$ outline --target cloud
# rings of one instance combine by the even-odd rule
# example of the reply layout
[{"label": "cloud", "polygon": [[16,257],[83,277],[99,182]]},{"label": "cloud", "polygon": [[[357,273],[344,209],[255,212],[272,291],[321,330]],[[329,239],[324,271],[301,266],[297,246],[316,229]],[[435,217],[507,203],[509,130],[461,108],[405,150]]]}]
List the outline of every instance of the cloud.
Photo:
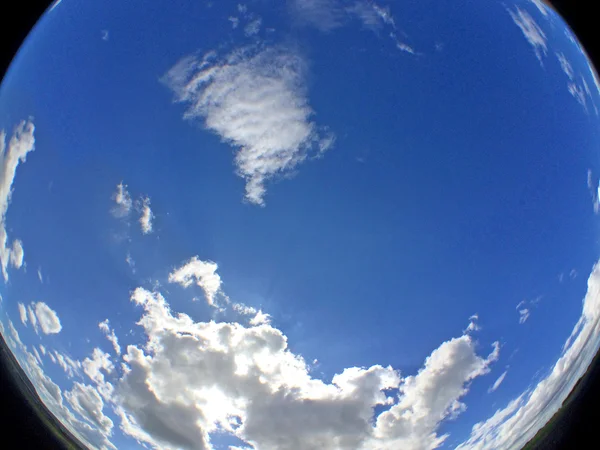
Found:
[{"label": "cloud", "polygon": [[130,195],[127,189],[127,185],[124,185],[122,182],[117,185],[117,189],[111,198],[116,202],[111,211],[113,215],[118,218],[122,218],[128,216],[131,210],[133,203]]},{"label": "cloud", "polygon": [[98,348],[94,348],[91,357],[85,358],[81,364],[84,372],[88,377],[97,387],[99,394],[107,401],[111,401],[114,389],[112,384],[108,381],[107,381],[105,376],[111,375],[114,371],[114,365],[111,360],[109,355]]},{"label": "cloud", "polygon": [[191,120],[202,120],[205,127],[220,136],[223,141],[236,148],[235,163],[237,174],[246,181],[245,198],[249,203],[264,206],[267,182],[275,177],[289,174],[311,154],[320,154],[332,146],[334,141],[333,135],[319,130],[311,119],[313,112],[308,103],[304,81],[305,63],[297,54],[283,48],[249,47],[235,51],[218,61],[213,51],[200,60],[194,57],[184,58],[167,73],[162,81],[176,94],[176,100],[188,105],[184,118]]},{"label": "cloud", "polygon": [[17,239],[13,241],[12,249],[10,253],[10,259],[11,263],[16,269],[20,269],[22,267],[24,259],[24,252],[21,240]]},{"label": "cloud", "polygon": [[39,346],[40,352],[44,355],[48,354],[47,353],[47,349],[46,351],[45,345],[44,347],[41,343]]},{"label": "cloud", "polygon": [[259,17],[253,20],[244,27],[244,34],[249,37],[253,36],[259,33],[262,23],[262,19]]},{"label": "cloud", "polygon": [[13,191],[12,187],[16,173],[16,169],[20,162],[25,162],[27,154],[34,150],[35,139],[34,136],[34,124],[30,121],[23,121],[15,128],[7,146],[6,141],[6,134],[4,130],[0,131],[0,264],[5,282],[8,281],[8,276],[7,267],[10,260],[16,268],[16,263],[22,264],[22,247],[19,240],[18,245],[21,249],[21,256],[17,255],[11,258],[12,251],[16,249],[14,241],[12,250],[8,246],[8,237],[6,229],[6,215]]},{"label": "cloud", "polygon": [[232,24],[232,28],[235,29],[238,27],[239,23],[239,18],[232,16],[231,15],[228,19]]},{"label": "cloud", "polygon": [[74,360],[70,357],[57,351],[54,351],[54,359],[52,359],[53,362],[60,366],[70,379],[76,375],[80,375],[81,363],[78,361]]},{"label": "cloud", "polygon": [[153,230],[153,225],[152,223],[154,216],[150,206],[150,199],[147,197],[143,197],[138,203],[138,209],[141,213],[139,221],[141,228],[143,234],[150,234]]},{"label": "cloud", "polygon": [[65,397],[75,412],[92,425],[101,431],[102,435],[110,436],[112,433],[113,424],[112,420],[103,413],[104,403],[101,397],[94,387],[77,382],[76,381],[70,391],[65,392]]},{"label": "cloud", "polygon": [[342,26],[345,18],[344,11],[336,0],[292,0],[290,3],[291,15],[301,23],[313,26],[321,31],[327,32]]},{"label": "cloud", "polygon": [[114,348],[116,354],[119,355],[121,354],[121,348],[119,344],[118,339],[114,331],[110,327],[109,321],[110,320],[106,319],[98,324],[99,328],[105,335]]},{"label": "cloud", "polygon": [[107,30],[102,30],[101,33],[102,40],[107,41],[108,41],[109,37],[109,31]]},{"label": "cloud", "polygon": [[[310,376],[311,366],[288,348],[287,336],[263,320],[245,326],[239,323],[197,322],[184,313],[174,312],[162,294],[139,287],[131,295],[131,301],[143,310],[138,323],[143,329],[147,341],[139,345],[129,345],[123,359],[123,375],[114,385],[115,410],[120,418],[122,431],[140,442],[156,448],[181,448],[210,449],[211,433],[232,434],[254,448],[307,449],[328,448],[378,450],[432,448],[446,439],[447,435],[437,436],[437,430],[441,422],[458,416],[467,407],[459,400],[465,395],[472,380],[489,372],[489,366],[499,358],[500,345],[494,342],[492,352],[485,358],[477,355],[474,340],[468,335],[450,339],[433,351],[417,374],[402,378],[391,366],[352,367],[342,370],[328,383]],[[216,276],[216,264],[208,265],[196,257],[170,275],[185,287],[201,280],[206,272]],[[240,314],[257,317],[259,310],[240,303],[233,303],[232,308]],[[390,408],[375,418],[373,411],[378,404]],[[220,276],[214,288],[220,289]]]},{"label": "cloud", "polygon": [[536,56],[541,63],[542,61],[542,56],[546,56],[547,52],[547,42],[546,35],[539,26],[529,14],[516,6],[515,11],[508,10],[508,11],[514,22],[521,30],[526,39],[534,50]]},{"label": "cloud", "polygon": [[569,275],[571,279],[575,279],[577,277],[578,273],[576,269],[572,269],[569,273]]},{"label": "cloud", "polygon": [[563,71],[571,81],[572,80],[574,79],[574,73],[573,69],[571,65],[563,53],[557,51],[556,56]]},{"label": "cloud", "polygon": [[211,261],[202,261],[196,256],[194,256],[180,267],[174,270],[169,276],[168,281],[171,283],[177,283],[186,288],[194,282],[203,290],[206,299],[209,305],[214,305],[215,295],[219,292],[221,285],[221,278],[216,272],[218,267],[217,264]]},{"label": "cloud", "polygon": [[508,370],[507,370],[501,374],[498,378],[488,390],[488,393],[491,393],[496,391],[504,380],[507,374]]},{"label": "cloud", "polygon": [[548,375],[535,386],[511,401],[504,409],[500,409],[489,419],[475,425],[472,429],[470,437],[457,448],[461,450],[512,448],[520,448],[534,436],[548,421],[560,407],[564,400],[587,369],[600,345],[600,261],[594,267],[588,279],[588,288],[584,299],[581,317],[575,325],[559,358]]},{"label": "cloud", "polygon": [[528,308],[524,308],[519,310],[518,309],[519,315],[519,324],[523,324],[526,322],[530,315],[530,311]]},{"label": "cloud", "polygon": [[39,268],[37,272],[38,280],[39,278],[40,283],[43,283],[43,278],[41,270],[41,268]]},{"label": "cloud", "polygon": [[481,327],[476,323],[479,319],[478,313],[473,315],[469,317],[469,324],[465,330],[463,330],[463,333],[469,333],[482,330],[481,329]]},{"label": "cloud", "polygon": [[540,13],[545,16],[548,16],[548,11],[547,7],[542,0],[529,0],[532,4],[536,6]]},{"label": "cloud", "polygon": [[26,325],[28,320],[27,315],[27,311],[25,305],[21,303],[18,303],[18,307],[20,319],[23,325]]},{"label": "cloud", "polygon": [[241,303],[234,303],[232,306],[233,310],[241,315],[248,316],[253,316],[248,323],[253,326],[257,326],[263,324],[270,324],[270,315],[265,313],[261,310],[257,310],[256,308],[245,305]]},{"label": "cloud", "polygon": [[31,305],[28,305],[27,308],[28,316],[33,328],[36,333],[38,333],[38,322],[34,310]]},{"label": "cloud", "polygon": [[592,171],[588,169],[587,176],[587,184],[593,204],[593,209],[595,214],[600,214],[600,184],[593,175]]},{"label": "cloud", "polygon": [[60,332],[62,328],[59,317],[55,311],[51,309],[48,305],[42,302],[38,302],[33,305],[35,309],[35,313],[36,317],[41,329],[44,334],[56,334]]},{"label": "cloud", "polygon": [[126,260],[126,262],[134,274],[135,274],[136,270],[135,265],[135,260],[134,260],[129,252],[127,252],[125,262]]}]

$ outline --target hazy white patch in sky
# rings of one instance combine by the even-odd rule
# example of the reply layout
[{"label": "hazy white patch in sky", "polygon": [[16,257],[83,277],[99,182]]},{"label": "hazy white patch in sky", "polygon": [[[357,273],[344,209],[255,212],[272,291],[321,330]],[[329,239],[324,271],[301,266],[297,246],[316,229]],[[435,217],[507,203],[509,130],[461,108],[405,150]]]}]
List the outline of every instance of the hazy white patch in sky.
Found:
[{"label": "hazy white patch in sky", "polygon": [[39,363],[39,364],[43,365],[43,362],[39,353],[35,347],[32,348],[34,356]]},{"label": "hazy white patch in sky", "polygon": [[56,334],[60,332],[62,328],[59,318],[56,312],[43,302],[38,302],[33,305],[35,309],[35,314],[38,322],[41,329],[44,334]]},{"label": "hazy white patch in sky", "polygon": [[244,34],[249,37],[253,36],[259,33],[262,23],[262,19],[259,17],[253,20],[244,27]]},{"label": "hazy white patch in sky", "polygon": [[203,291],[206,299],[209,305],[214,305],[215,295],[219,292],[221,285],[221,278],[216,272],[218,267],[217,264],[211,261],[202,261],[196,256],[194,256],[180,267],[171,272],[168,279],[169,283],[177,283],[184,287],[189,287],[194,281]]},{"label": "hazy white patch in sky", "polygon": [[519,315],[519,324],[523,324],[526,322],[530,315],[530,311],[528,308],[524,308],[519,310],[518,309]]},{"label": "hazy white patch in sky", "polygon": [[344,17],[344,12],[336,0],[292,0],[290,4],[292,16],[302,23],[313,26],[322,31],[328,32],[343,25]]},{"label": "hazy white patch in sky", "polygon": [[22,267],[24,259],[24,251],[22,243],[19,239],[15,239],[13,242],[11,251],[10,256],[11,263],[14,268],[19,269]]},{"label": "hazy white patch in sky", "polygon": [[36,333],[38,333],[38,325],[37,318],[35,314],[34,310],[32,307],[32,305],[28,305],[27,308],[28,316],[33,328]]},{"label": "hazy white patch in sky", "polygon": [[478,314],[475,314],[469,317],[469,324],[465,330],[463,330],[463,333],[469,333],[474,332],[482,330],[481,329],[477,322],[479,318]]},{"label": "hazy white patch in sky", "polygon": [[488,393],[491,393],[497,390],[501,384],[504,380],[507,374],[508,370],[507,370],[501,374],[498,378],[488,390]]},{"label": "hazy white patch in sky", "polygon": [[573,69],[571,65],[564,55],[564,54],[560,52],[556,52],[556,56],[564,73],[567,75],[570,80],[574,80],[574,73]]},{"label": "hazy white patch in sky", "polygon": [[569,274],[569,275],[571,279],[575,279],[577,277],[578,273],[576,269],[572,269]]},{"label": "hazy white patch in sky", "polygon": [[311,120],[313,112],[308,103],[304,81],[305,63],[297,54],[282,48],[267,48],[252,47],[236,50],[218,62],[213,52],[199,60],[194,57],[188,57],[182,60],[166,74],[163,80],[174,92],[178,101],[189,105],[184,117],[188,119],[202,119],[206,128],[218,134],[222,140],[236,148],[235,164],[237,172],[246,182],[245,200],[257,205],[265,205],[266,182],[274,177],[289,174],[316,148],[324,152],[333,142],[330,134],[323,136]]},{"label": "hazy white patch in sky", "polygon": [[[12,251],[8,246],[8,237],[6,229],[6,215],[11,199],[13,189],[12,188],[16,173],[16,169],[20,162],[25,162],[27,154],[34,150],[35,141],[34,134],[34,124],[30,121],[23,121],[15,128],[7,146],[6,139],[6,134],[4,130],[0,130],[0,264],[5,282],[8,281],[8,276],[7,267],[10,261],[13,261],[13,265],[20,260],[11,258]],[[22,264],[22,254],[20,261]]]},{"label": "hazy white patch in sky", "polygon": [[232,16],[231,15],[228,19],[232,24],[232,28],[235,29],[238,27],[239,23],[239,18]]},{"label": "hazy white patch in sky", "polygon": [[62,0],[55,0],[55,1],[50,7],[49,11],[51,11],[55,8],[60,4]]},{"label": "hazy white patch in sky", "polygon": [[587,177],[587,185],[592,199],[593,205],[593,209],[595,214],[600,214],[600,183],[594,176],[591,170],[588,168]]},{"label": "hazy white patch in sky", "polygon": [[43,284],[43,276],[41,270],[41,268],[38,268],[37,273],[38,278],[41,284],[42,282]]},{"label": "hazy white patch in sky", "polygon": [[412,54],[416,54],[415,53],[414,49],[410,46],[406,44],[399,41],[396,41],[396,45],[399,50]]},{"label": "hazy white patch in sky", "polygon": [[134,274],[135,274],[136,270],[135,265],[135,260],[134,260],[129,252],[127,252],[125,262],[126,260],[126,262]]},{"label": "hazy white patch in sky", "polygon": [[588,289],[583,302],[582,314],[569,337],[560,357],[548,375],[533,388],[526,391],[508,404],[506,408],[498,410],[491,418],[475,425],[472,429],[469,439],[457,448],[461,450],[477,450],[485,448],[520,448],[534,436],[548,421],[560,407],[564,400],[587,369],[600,345],[600,263],[596,263],[588,280]]},{"label": "hazy white patch in sky", "polygon": [[26,325],[28,320],[27,315],[27,311],[25,305],[21,303],[18,303],[18,307],[20,319],[23,325]]},{"label": "hazy white patch in sky", "polygon": [[44,355],[48,354],[47,353],[45,346],[44,347],[41,343],[39,346],[40,352]]},{"label": "hazy white patch in sky", "polygon": [[153,230],[153,221],[154,215],[151,209],[150,205],[150,201],[149,197],[142,197],[137,203],[138,209],[140,213],[139,221],[141,228],[143,234],[150,234]]},{"label": "hazy white patch in sky", "polygon": [[542,56],[546,56],[547,52],[547,42],[546,35],[532,17],[528,13],[517,7],[516,7],[514,11],[508,10],[514,22],[521,30],[526,39],[533,48],[536,56],[541,64],[542,60]]},{"label": "hazy white patch in sky", "polygon": [[548,12],[547,7],[548,6],[544,5],[543,1],[539,0],[528,0],[534,5],[535,5],[542,15],[543,14],[544,16],[548,16]]},{"label": "hazy white patch in sky", "polygon": [[109,37],[109,31],[107,30],[102,30],[101,33],[102,40],[107,41],[108,41]]},{"label": "hazy white patch in sky", "polygon": [[569,83],[568,86],[568,90],[569,92],[577,101],[579,103],[585,108],[587,108],[585,93],[582,87],[582,86],[579,85],[575,83]]},{"label": "hazy white patch in sky", "polygon": [[121,354],[121,348],[119,344],[118,339],[113,329],[110,328],[109,319],[106,319],[98,324],[99,328],[105,335],[114,348],[116,354],[119,355]]},{"label": "hazy white patch in sky", "polygon": [[120,218],[126,217],[130,213],[133,203],[130,195],[127,189],[127,185],[124,185],[122,181],[117,186],[116,192],[114,193],[112,197],[116,205],[112,209],[112,213],[115,217]]}]

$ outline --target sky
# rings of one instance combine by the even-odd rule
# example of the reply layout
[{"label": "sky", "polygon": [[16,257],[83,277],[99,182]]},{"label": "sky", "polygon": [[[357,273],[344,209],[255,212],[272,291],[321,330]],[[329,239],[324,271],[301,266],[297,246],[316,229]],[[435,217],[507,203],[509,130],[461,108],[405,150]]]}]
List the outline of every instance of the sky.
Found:
[{"label": "sky", "polygon": [[444,2],[307,0],[227,2],[106,2],[101,5],[62,0],[47,10],[17,55],[0,88],[0,330],[47,405],[76,434],[92,448],[278,449],[519,448],[551,417],[588,365],[600,345],[600,269],[598,258],[600,82],[580,45],[560,17],[537,0],[467,4]]}]

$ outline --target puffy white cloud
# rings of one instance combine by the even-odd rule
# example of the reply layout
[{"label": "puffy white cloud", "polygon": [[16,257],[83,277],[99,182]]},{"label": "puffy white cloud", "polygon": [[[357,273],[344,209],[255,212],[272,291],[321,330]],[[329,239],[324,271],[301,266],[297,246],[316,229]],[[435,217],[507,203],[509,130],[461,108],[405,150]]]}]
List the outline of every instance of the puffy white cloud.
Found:
[{"label": "puffy white cloud", "polygon": [[24,251],[21,240],[16,239],[13,241],[12,248],[10,254],[10,259],[11,263],[16,269],[20,269],[22,267],[24,260]]},{"label": "puffy white cloud", "polygon": [[333,134],[321,132],[311,120],[313,113],[305,93],[304,76],[306,69],[304,61],[296,54],[283,48],[248,47],[233,52],[219,61],[213,51],[200,60],[194,57],[184,58],[167,73],[163,80],[175,93],[177,101],[189,104],[184,118],[203,120],[205,127],[219,135],[223,141],[237,148],[235,163],[237,174],[246,180],[245,199],[251,203],[263,206],[267,182],[274,177],[289,174],[315,150],[317,154],[326,150],[334,143]]},{"label": "puffy white cloud", "polygon": [[504,380],[507,374],[508,370],[507,370],[501,374],[496,380],[490,388],[488,389],[488,393],[490,393],[496,391]]},{"label": "puffy white cloud", "polygon": [[116,354],[119,355],[121,354],[121,348],[119,344],[118,339],[113,329],[110,328],[109,320],[105,318],[105,320],[99,323],[98,325],[100,329],[105,335],[114,348]]},{"label": "puffy white cloud", "polygon": [[463,330],[463,333],[469,333],[482,330],[481,329],[481,325],[480,327],[477,322],[479,318],[478,314],[475,314],[469,317],[469,324],[465,330]]},{"label": "puffy white cloud", "polygon": [[150,234],[153,230],[153,225],[152,223],[154,216],[150,206],[150,199],[147,197],[143,197],[139,202],[139,206],[140,216],[139,221],[141,228],[143,234]]},{"label": "puffy white cloud", "polygon": [[[20,241],[14,241],[12,251],[8,246],[8,237],[6,229],[6,215],[11,199],[12,193],[12,189],[17,167],[20,162],[25,162],[27,154],[34,150],[35,139],[34,136],[34,124],[30,121],[22,121],[15,129],[7,145],[6,144],[6,134],[4,130],[0,131],[0,264],[5,282],[9,279],[7,269],[10,260],[15,267],[22,265],[22,247]],[[21,251],[20,255],[12,255],[13,250],[19,251],[19,247]]]},{"label": "puffy white cloud", "polygon": [[114,369],[114,365],[111,360],[109,355],[98,348],[94,348],[91,358],[85,358],[81,364],[84,372],[97,387],[100,394],[104,399],[108,401],[112,398],[113,390],[113,386],[110,382],[106,380],[105,375],[109,375],[113,373]]},{"label": "puffy white cloud", "polygon": [[184,287],[189,287],[194,281],[204,292],[205,297],[209,305],[214,304],[216,294],[219,292],[221,285],[221,278],[216,272],[218,267],[217,264],[211,261],[202,261],[196,256],[194,256],[182,266],[176,269],[170,274],[168,279],[170,283],[177,283]]},{"label": "puffy white cloud", "polygon": [[[300,357],[289,350],[286,335],[266,322],[246,326],[236,323],[196,322],[186,314],[173,312],[166,300],[160,293],[138,288],[131,295],[132,302],[144,309],[138,323],[144,330],[147,339],[143,346],[129,345],[124,356],[123,375],[114,387],[115,410],[120,418],[123,432],[155,448],[209,449],[211,433],[225,432],[236,436],[255,448],[302,449],[318,449],[325,448],[378,450],[404,448],[411,450],[431,448],[446,438],[435,434],[440,423],[461,413],[466,407],[460,400],[466,393],[471,380],[488,372],[490,364],[498,359],[499,343],[487,358],[478,357],[473,339],[468,334],[446,341],[426,359],[424,367],[415,375],[402,378],[395,369],[378,365],[367,368],[351,367],[334,376],[330,384],[310,376],[311,367]],[[257,317],[258,310],[235,302],[231,307],[240,314]],[[385,404],[391,408],[374,419],[373,407]],[[199,278],[189,275],[181,278],[184,286]]]},{"label": "puffy white cloud", "polygon": [[586,371],[600,345],[600,263],[596,263],[588,279],[588,288],[583,303],[582,315],[575,325],[559,358],[548,375],[532,388],[526,391],[488,419],[475,425],[468,440],[458,446],[460,450],[520,448],[534,436],[547,422],[559,408],[576,383]]},{"label": "puffy white cloud", "polygon": [[128,216],[132,208],[133,203],[130,195],[127,189],[127,185],[122,182],[117,185],[116,191],[112,197],[115,203],[111,211],[114,216],[118,218],[122,218]]},{"label": "puffy white cloud", "polygon": [[547,55],[547,39],[545,34],[543,31],[535,21],[528,13],[517,7],[516,7],[514,11],[508,10],[514,22],[521,30],[526,39],[533,48],[536,56],[541,63],[543,56]]},{"label": "puffy white cloud", "polygon": [[103,413],[104,403],[101,397],[95,388],[89,385],[85,385],[75,381],[72,390],[65,392],[65,397],[75,412],[101,431],[103,435],[110,436],[112,433],[113,424],[112,420]]},{"label": "puffy white cloud", "polygon": [[48,305],[43,302],[38,302],[32,305],[35,310],[35,314],[38,322],[41,329],[44,334],[56,334],[60,332],[62,328],[59,317],[55,311],[51,309]]},{"label": "puffy white cloud", "polygon": [[39,353],[35,347],[32,348],[33,352],[33,353],[38,362],[43,365],[43,362]]},{"label": "puffy white cloud", "polygon": [[241,315],[248,316],[252,316],[250,320],[249,319],[249,324],[253,326],[257,326],[262,324],[266,324],[270,323],[270,315],[262,311],[250,306],[240,303],[233,303],[232,307],[234,311]]},{"label": "puffy white cloud", "polygon": [[23,325],[26,325],[28,320],[27,315],[27,311],[25,305],[21,303],[18,303],[18,307],[20,319]]}]

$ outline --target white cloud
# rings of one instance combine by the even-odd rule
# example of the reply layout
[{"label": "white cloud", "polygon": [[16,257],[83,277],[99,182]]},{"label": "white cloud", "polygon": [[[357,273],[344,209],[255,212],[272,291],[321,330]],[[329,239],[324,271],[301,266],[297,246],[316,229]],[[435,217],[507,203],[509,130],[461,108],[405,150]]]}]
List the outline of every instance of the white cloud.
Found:
[{"label": "white cloud", "polygon": [[302,23],[313,26],[318,29],[325,32],[330,31],[343,25],[344,19],[344,11],[336,0],[291,0],[290,5],[292,16]]},{"label": "white cloud", "polygon": [[260,30],[262,23],[262,19],[259,17],[253,20],[244,27],[244,31],[245,35],[249,37],[257,34],[261,31]]},{"label": "white cloud", "polygon": [[523,324],[526,322],[530,315],[530,311],[528,308],[524,308],[519,310],[518,309],[519,315],[519,324]]},{"label": "white cloud", "polygon": [[24,252],[21,240],[15,239],[13,242],[12,249],[10,253],[10,257],[11,263],[16,269],[20,269],[22,267],[24,259]]},{"label": "white cloud", "polygon": [[542,0],[529,0],[532,4],[536,6],[540,13],[545,16],[548,16],[548,11],[547,7]]},{"label": "white cloud", "polygon": [[469,317],[469,324],[465,330],[463,330],[463,333],[469,333],[479,331],[481,330],[481,326],[479,326],[477,322],[479,318],[478,314],[475,314]]},{"label": "white cloud", "polygon": [[39,346],[40,352],[44,355],[48,354],[47,353],[47,349],[46,351],[45,345],[44,347],[41,343]]},{"label": "white cloud", "polygon": [[232,306],[233,310],[237,312],[238,314],[246,316],[253,316],[248,323],[253,326],[257,326],[263,324],[270,324],[270,315],[265,313],[261,310],[257,310],[256,308],[240,303],[233,303]]},{"label": "white cloud", "polygon": [[150,199],[147,197],[143,197],[139,202],[139,209],[141,214],[139,220],[141,228],[143,234],[150,234],[153,230],[153,226],[152,222],[154,217],[154,215],[150,207]]},{"label": "white cloud", "polygon": [[577,277],[578,273],[576,269],[572,269],[569,273],[569,275],[571,279],[575,279]]},{"label": "white cloud", "polygon": [[232,24],[232,28],[234,29],[238,27],[239,23],[239,18],[232,16],[231,15],[228,19]]},{"label": "white cloud", "polygon": [[[25,162],[27,154],[34,150],[35,139],[34,136],[34,124],[30,121],[22,121],[15,129],[7,145],[6,144],[6,134],[4,130],[0,131],[0,264],[5,282],[8,280],[7,266],[11,260],[12,252],[8,245],[8,237],[6,229],[6,215],[11,199],[13,189],[12,189],[17,167],[20,162]],[[12,259],[14,266],[16,262],[22,262],[22,254],[20,258]],[[13,250],[15,244],[13,241]]]},{"label": "white cloud", "polygon": [[105,379],[105,375],[109,375],[113,373],[114,369],[114,365],[111,360],[110,355],[95,347],[91,357],[85,358],[81,364],[84,372],[97,387],[99,393],[105,400],[110,401],[113,393],[113,385]]},{"label": "white cloud", "polygon": [[186,288],[190,286],[194,281],[203,291],[208,304],[213,305],[215,300],[215,296],[219,292],[221,285],[221,278],[216,272],[218,267],[217,264],[211,261],[202,261],[196,256],[194,256],[182,266],[176,269],[170,274],[168,279],[170,283],[177,283]]},{"label": "white cloud", "polygon": [[134,274],[135,274],[136,270],[135,265],[135,260],[134,260],[129,252],[127,252],[125,262],[126,260],[126,262]]},{"label": "white cloud", "polygon": [[588,281],[588,289],[583,302],[582,314],[569,337],[561,355],[548,375],[535,386],[510,402],[506,408],[498,410],[491,418],[474,426],[469,439],[460,445],[457,449],[464,450],[514,448],[520,448],[527,442],[543,427],[559,408],[576,383],[586,371],[600,345],[600,261],[594,267]]},{"label": "white cloud", "polygon": [[583,87],[575,83],[568,83],[568,90],[571,95],[576,99],[579,104],[585,108],[587,108],[586,99],[585,93]]},{"label": "white cloud", "polygon": [[98,428],[103,435],[111,436],[112,432],[113,424],[112,420],[103,413],[104,403],[101,397],[95,388],[89,385],[85,385],[75,381],[72,390],[65,392],[65,397],[75,412],[79,414],[82,418],[86,420],[93,426]]},{"label": "white cloud", "polygon": [[[246,327],[238,323],[196,322],[186,314],[174,312],[160,293],[138,288],[131,294],[131,301],[143,309],[139,324],[144,330],[146,341],[142,346],[129,345],[124,356],[123,376],[114,386],[115,410],[120,418],[122,432],[155,448],[187,448],[210,449],[210,433],[223,432],[234,435],[256,448],[305,449],[337,448],[341,449],[390,450],[400,448],[411,450],[432,448],[447,437],[436,435],[440,422],[458,416],[466,407],[460,400],[467,392],[470,381],[489,372],[489,366],[498,359],[500,347],[496,342],[487,358],[477,356],[475,341],[467,334],[442,343],[425,361],[424,367],[415,375],[402,378],[394,368],[377,365],[368,368],[350,367],[335,375],[330,383],[310,377],[311,366],[288,348],[286,335],[264,321]],[[185,286],[201,279],[196,269],[185,269],[177,279]],[[240,314],[256,317],[259,311],[246,305],[233,303],[232,308]],[[386,404],[390,409],[374,418],[373,407]],[[194,257],[190,262],[203,262]],[[112,365],[106,356],[111,373]]]},{"label": "white cloud", "polygon": [[305,63],[298,55],[283,48],[268,48],[250,47],[235,51],[218,62],[213,51],[200,60],[193,57],[184,58],[165,75],[164,82],[175,92],[177,101],[189,104],[184,117],[191,120],[202,119],[205,127],[219,135],[223,141],[237,148],[235,163],[237,174],[246,180],[245,199],[251,203],[263,206],[266,192],[266,183],[274,177],[289,174],[315,150],[323,152],[333,144],[333,134],[320,132],[311,120],[313,112],[308,103],[304,81]]},{"label": "white cloud", "polygon": [[25,305],[21,303],[18,303],[18,307],[20,319],[23,325],[26,325],[28,320],[27,315],[27,311]]},{"label": "white cloud", "polygon": [[504,380],[507,374],[508,370],[507,370],[501,374],[498,378],[488,390],[488,394],[489,393],[496,391]]},{"label": "white cloud", "polygon": [[53,362],[59,365],[67,375],[69,378],[73,378],[76,375],[80,375],[81,363],[73,359],[67,355],[56,351],[53,352],[55,359],[51,358]]},{"label": "white cloud", "polygon": [[35,332],[38,333],[38,322],[34,310],[31,305],[28,305],[27,308],[28,316],[33,328],[34,328]]},{"label": "white cloud", "polygon": [[127,185],[124,185],[122,182],[117,185],[117,189],[111,198],[116,202],[111,211],[114,216],[118,218],[122,218],[127,216],[130,212],[133,204],[131,197],[127,189]]},{"label": "white cloud", "polygon": [[100,329],[106,336],[109,341],[112,345],[117,355],[121,355],[121,348],[119,344],[117,336],[115,334],[114,330],[110,328],[109,320],[105,318],[105,320],[99,323],[98,325]]},{"label": "white cloud", "polygon": [[572,80],[574,79],[574,73],[573,69],[571,65],[563,53],[557,51],[556,56],[563,71],[571,81]]},{"label": "white cloud", "polygon": [[38,322],[41,329],[44,334],[56,334],[60,332],[62,328],[59,317],[55,311],[51,309],[48,305],[43,302],[38,302],[33,305],[35,309],[35,314]]},{"label": "white cloud", "polygon": [[43,278],[41,270],[41,268],[39,268],[37,272],[38,278],[41,284],[42,282],[43,284]]},{"label": "white cloud", "polygon": [[32,348],[34,356],[39,363],[39,364],[43,365],[43,362],[39,353],[35,347]]},{"label": "white cloud", "polygon": [[526,12],[517,7],[516,6],[515,11],[508,10],[514,22],[521,30],[526,39],[533,48],[536,56],[541,63],[543,56],[547,55],[547,42],[546,35],[532,17]]},{"label": "white cloud", "polygon": [[107,30],[102,30],[101,33],[102,40],[107,41],[108,41],[109,37],[109,31]]}]

